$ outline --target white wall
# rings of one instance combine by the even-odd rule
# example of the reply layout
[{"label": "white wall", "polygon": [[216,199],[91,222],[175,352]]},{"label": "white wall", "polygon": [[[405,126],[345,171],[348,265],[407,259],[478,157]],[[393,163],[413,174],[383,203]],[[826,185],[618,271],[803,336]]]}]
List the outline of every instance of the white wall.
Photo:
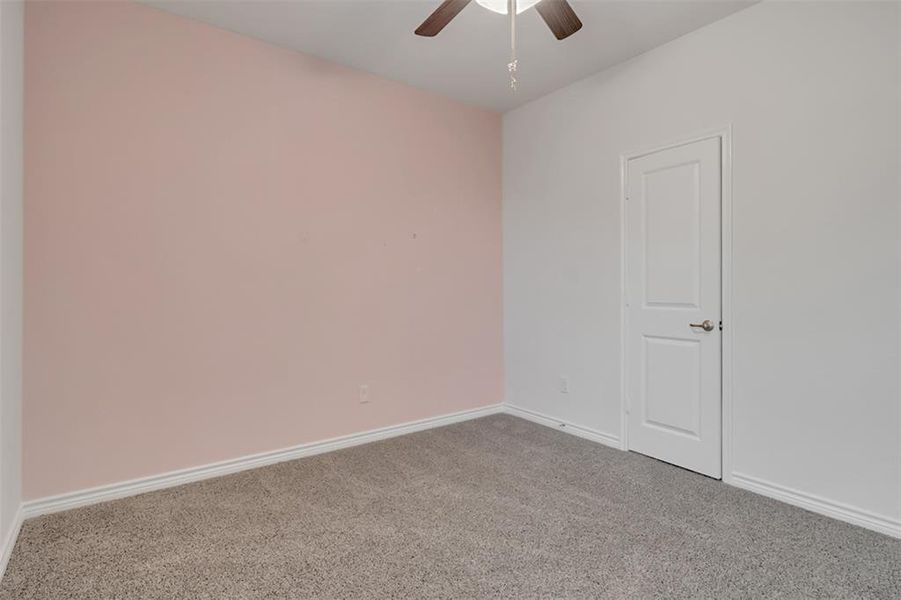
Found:
[{"label": "white wall", "polygon": [[[879,529],[901,531],[901,411],[899,407],[899,124],[899,25],[898,4],[765,2],[506,114],[504,125],[504,237],[506,366],[508,403],[619,438],[621,421],[620,336],[620,155],[730,124],[734,127],[734,322],[734,414],[732,482],[749,486],[756,481],[764,491],[862,522],[872,520]],[[558,393],[558,375],[570,378],[570,394]]]},{"label": "white wall", "polygon": [[22,326],[22,228],[23,224],[22,187],[23,69],[23,3],[3,0],[0,4],[0,554],[0,561],[8,559],[8,545],[14,541],[21,498],[21,408],[22,386],[21,370]]}]

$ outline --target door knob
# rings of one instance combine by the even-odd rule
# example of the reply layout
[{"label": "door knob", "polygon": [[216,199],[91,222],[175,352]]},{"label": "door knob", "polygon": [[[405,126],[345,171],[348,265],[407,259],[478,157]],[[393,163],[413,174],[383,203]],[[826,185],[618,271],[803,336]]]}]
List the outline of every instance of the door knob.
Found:
[{"label": "door knob", "polygon": [[699,327],[703,329],[708,332],[713,330],[715,326],[712,321],[708,319],[703,321],[702,323],[690,323],[690,327]]}]

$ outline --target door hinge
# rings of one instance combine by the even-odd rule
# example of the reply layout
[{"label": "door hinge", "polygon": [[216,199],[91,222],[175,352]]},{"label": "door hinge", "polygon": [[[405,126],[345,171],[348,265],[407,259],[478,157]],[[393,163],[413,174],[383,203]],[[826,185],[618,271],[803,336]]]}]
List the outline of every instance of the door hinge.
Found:
[{"label": "door hinge", "polygon": [[719,321],[719,330],[722,331],[723,329],[723,322],[721,321]]}]

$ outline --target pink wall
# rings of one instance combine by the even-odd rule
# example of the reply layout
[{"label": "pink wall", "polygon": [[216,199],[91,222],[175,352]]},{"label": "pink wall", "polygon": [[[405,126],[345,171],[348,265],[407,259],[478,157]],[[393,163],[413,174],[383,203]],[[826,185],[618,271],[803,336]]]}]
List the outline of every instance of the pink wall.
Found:
[{"label": "pink wall", "polygon": [[[26,18],[26,122],[24,496],[33,499],[499,402],[502,398],[500,169],[501,117],[395,83],[134,4],[29,3]],[[369,383],[372,403],[359,405],[358,385]]]}]

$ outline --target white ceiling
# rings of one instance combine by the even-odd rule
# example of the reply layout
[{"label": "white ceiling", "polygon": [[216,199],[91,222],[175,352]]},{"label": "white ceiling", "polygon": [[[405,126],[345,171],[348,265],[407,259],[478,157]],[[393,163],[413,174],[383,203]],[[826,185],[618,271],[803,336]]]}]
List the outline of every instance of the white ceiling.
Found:
[{"label": "white ceiling", "polygon": [[514,94],[509,89],[507,67],[510,52],[508,17],[491,12],[472,1],[435,39],[415,36],[413,31],[442,0],[145,0],[146,4],[227,29],[432,91],[472,104],[502,111],[508,110],[598,71],[632,57],[753,4],[750,0],[570,0],[585,26],[565,41],[557,41],[534,9],[527,10],[516,19],[520,89]]}]

